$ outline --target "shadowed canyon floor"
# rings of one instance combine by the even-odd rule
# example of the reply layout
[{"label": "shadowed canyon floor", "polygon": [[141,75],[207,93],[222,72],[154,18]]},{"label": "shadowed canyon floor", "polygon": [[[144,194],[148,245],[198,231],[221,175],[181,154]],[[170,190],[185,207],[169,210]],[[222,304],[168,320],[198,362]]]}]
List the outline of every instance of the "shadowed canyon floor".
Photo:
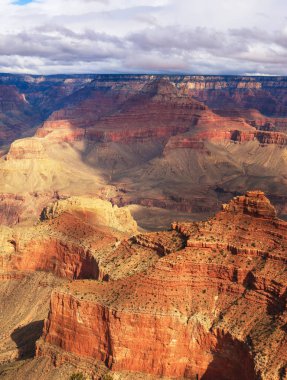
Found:
[{"label": "shadowed canyon floor", "polygon": [[[174,222],[168,231],[139,233],[128,209],[113,207],[107,201],[75,197],[56,201],[43,210],[39,224],[33,228],[25,226],[2,227],[1,279],[3,314],[0,378],[67,379],[74,371],[81,371],[93,379],[102,379],[109,370],[113,379],[154,379],[158,378],[215,379],[286,379],[287,351],[286,323],[287,280],[286,273],[287,223],[277,218],[275,210],[262,191],[250,191],[244,196],[238,196],[223,206],[221,211],[205,222]],[[12,306],[15,301],[19,306],[19,311]],[[23,359],[13,363],[16,358]]]}]

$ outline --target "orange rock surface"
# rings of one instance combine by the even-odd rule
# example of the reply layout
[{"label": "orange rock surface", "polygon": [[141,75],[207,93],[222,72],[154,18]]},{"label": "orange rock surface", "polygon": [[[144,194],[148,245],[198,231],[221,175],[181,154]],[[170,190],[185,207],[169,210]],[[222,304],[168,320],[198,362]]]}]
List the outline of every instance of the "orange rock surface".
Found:
[{"label": "orange rock surface", "polygon": [[[276,217],[275,209],[261,191],[249,191],[227,203],[234,196],[256,188],[265,190],[280,216],[286,216],[287,138],[286,78],[278,77],[107,75],[37,77],[0,75],[0,195],[0,378],[7,380],[34,378],[41,380],[67,378],[77,369],[97,380],[110,369],[114,378],[124,380],[170,378],[285,380],[287,371],[286,342],[287,321],[286,310],[286,222]],[[205,222],[174,222],[170,231],[158,231],[166,228],[165,215],[181,220],[205,220]],[[50,293],[59,285],[52,293],[50,312],[34,359],[35,341],[41,334],[44,319],[48,314]],[[158,232],[139,232],[129,210],[142,227]],[[221,212],[211,219],[206,218],[219,210],[221,203],[225,203]],[[15,362],[29,353],[29,360]]]},{"label": "orange rock surface", "polygon": [[40,216],[42,220],[36,226],[30,227],[25,226],[10,228],[2,226],[1,232],[2,243],[0,257],[0,270],[11,271],[43,271],[52,272],[58,276],[71,279],[78,278],[89,278],[102,279],[105,275],[105,265],[101,263],[101,256],[105,257],[107,252],[113,251],[119,243],[116,243],[136,233],[137,227],[128,210],[112,206],[109,202],[95,199],[74,197],[69,199],[58,201],[45,208]]},{"label": "orange rock surface", "polygon": [[174,378],[225,379],[233,380],[244,379],[283,379],[287,362],[286,326],[287,322],[286,301],[287,223],[276,218],[274,208],[261,191],[252,191],[231,201],[213,218],[205,222],[175,223],[171,227],[176,235],[162,234],[137,236],[137,243],[148,249],[156,247],[156,252],[163,254],[162,246],[166,247],[164,255],[143,272],[108,282],[75,281],[53,292],[49,316],[45,323],[43,338],[37,343],[37,357],[50,356],[54,346],[56,351],[60,349],[84,357],[93,358],[104,362],[114,371],[137,371]]}]

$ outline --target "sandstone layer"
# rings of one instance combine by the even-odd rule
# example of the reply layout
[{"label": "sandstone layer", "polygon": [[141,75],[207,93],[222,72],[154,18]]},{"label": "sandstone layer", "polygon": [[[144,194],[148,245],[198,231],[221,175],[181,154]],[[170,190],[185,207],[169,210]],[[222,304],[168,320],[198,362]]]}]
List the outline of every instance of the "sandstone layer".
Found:
[{"label": "sandstone layer", "polygon": [[[0,225],[0,285],[1,313],[0,324],[1,328],[0,347],[0,378],[11,378],[24,379],[28,377],[38,379],[68,379],[77,366],[78,358],[66,364],[59,370],[53,367],[48,359],[31,361],[35,353],[35,343],[41,334],[43,327],[43,320],[48,312],[51,291],[58,285],[77,278],[86,278],[106,281],[113,277],[118,278],[147,267],[159,256],[153,254],[154,249],[145,250],[129,237],[137,232],[137,226],[128,209],[120,209],[103,200],[85,197],[73,197],[72,199],[55,200],[44,208],[36,225],[17,224],[12,228]],[[133,255],[132,259],[127,263],[124,262]],[[107,371],[103,365],[103,374]]]},{"label": "sandstone layer", "polygon": [[34,227],[18,226],[12,228],[1,226],[1,235],[2,241],[0,259],[0,269],[7,271],[15,270],[20,271],[48,271],[65,278],[92,278],[99,279],[105,277],[105,259],[107,255],[117,248],[121,240],[132,235],[137,232],[137,226],[130,214],[129,210],[112,205],[107,201],[75,197],[65,200],[56,201],[42,210],[39,223]]},{"label": "sandstone layer", "polygon": [[174,223],[166,237],[164,233],[138,236],[136,242],[146,248],[155,249],[161,255],[154,265],[141,272],[109,282],[75,281],[53,292],[49,317],[45,322],[44,335],[37,345],[37,357],[51,356],[54,348],[60,364],[64,359],[65,350],[80,357],[103,361],[112,371],[139,371],[172,378],[229,379],[284,379],[287,361],[286,352],[286,254],[287,240],[286,235],[287,223],[275,217],[275,210],[263,193],[258,190],[236,198],[227,205],[213,218],[205,222],[183,223]]}]

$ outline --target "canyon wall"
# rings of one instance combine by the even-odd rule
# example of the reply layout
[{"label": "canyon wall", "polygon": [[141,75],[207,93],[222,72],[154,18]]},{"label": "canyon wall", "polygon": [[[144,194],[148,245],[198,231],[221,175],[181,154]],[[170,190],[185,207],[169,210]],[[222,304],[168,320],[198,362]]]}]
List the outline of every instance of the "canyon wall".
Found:
[{"label": "canyon wall", "polygon": [[[50,312],[45,324],[43,337],[37,344],[37,357],[51,355],[53,348],[101,361],[116,373],[120,371],[146,372],[159,377],[213,379],[281,379],[287,362],[286,351],[286,272],[287,223],[276,218],[274,208],[262,192],[254,191],[236,198],[227,205],[213,218],[205,222],[183,223],[174,223],[172,228],[182,236],[181,244],[164,251],[157,245],[162,257],[147,271],[113,281],[104,283],[81,281],[73,282],[64,289],[55,290],[52,295]],[[158,241],[165,242],[167,238],[159,232],[157,236],[147,236],[137,237],[137,243],[150,248]],[[275,359],[274,352],[279,353]]]}]

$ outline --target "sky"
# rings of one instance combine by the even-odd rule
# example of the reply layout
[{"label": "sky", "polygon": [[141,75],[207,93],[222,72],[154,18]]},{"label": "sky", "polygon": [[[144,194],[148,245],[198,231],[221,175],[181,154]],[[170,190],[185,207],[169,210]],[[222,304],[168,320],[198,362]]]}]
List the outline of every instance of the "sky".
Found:
[{"label": "sky", "polygon": [[0,72],[40,74],[73,73],[151,73],[275,75],[287,75],[287,0],[281,0],[47,0],[0,0]]}]

